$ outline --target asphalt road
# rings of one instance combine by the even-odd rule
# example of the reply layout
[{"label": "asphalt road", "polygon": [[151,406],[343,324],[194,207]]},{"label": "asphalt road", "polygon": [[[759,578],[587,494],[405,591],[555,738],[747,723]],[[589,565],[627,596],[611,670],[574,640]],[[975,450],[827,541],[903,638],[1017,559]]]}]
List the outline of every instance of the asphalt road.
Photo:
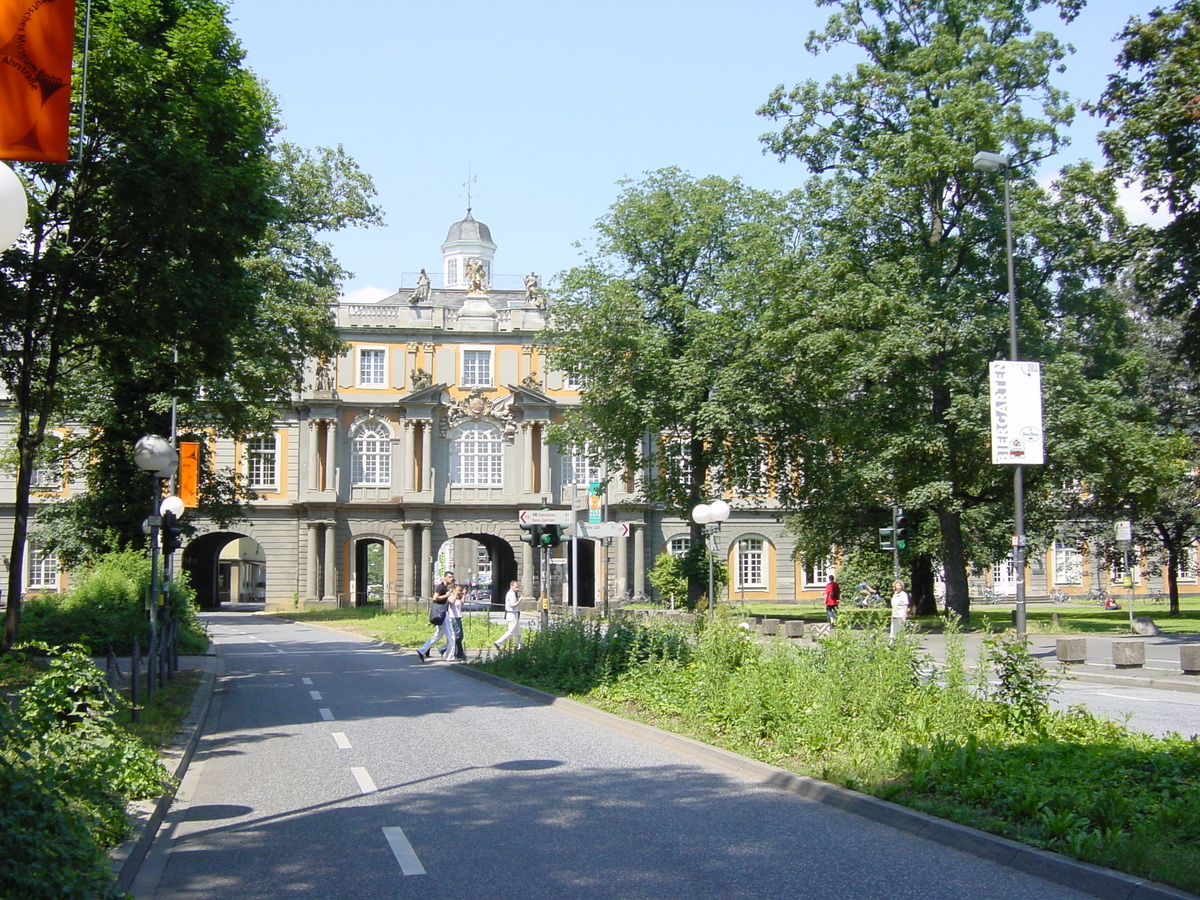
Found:
[{"label": "asphalt road", "polygon": [[455,664],[427,663],[349,635],[265,619],[219,613],[208,618],[218,654],[218,690],[202,741],[175,802],[132,887],[136,898],[438,898],[574,898],[726,900],[730,898],[873,898],[1065,900],[1090,896],[839,809],[756,783],[681,753],[453,671]]}]

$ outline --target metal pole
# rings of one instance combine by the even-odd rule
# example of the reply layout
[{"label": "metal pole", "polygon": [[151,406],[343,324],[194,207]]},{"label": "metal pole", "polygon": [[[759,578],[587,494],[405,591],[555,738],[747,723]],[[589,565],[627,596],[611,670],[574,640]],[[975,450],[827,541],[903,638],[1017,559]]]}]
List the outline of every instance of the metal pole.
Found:
[{"label": "metal pole", "polygon": [[715,534],[719,526],[714,527],[710,526],[705,529],[708,540],[709,584],[708,594],[710,619],[715,621],[715,615],[716,603],[714,591],[714,558],[716,546]]},{"label": "metal pole", "polygon": [[[1016,465],[1013,472],[1014,495],[1014,516],[1013,561],[1015,572],[1015,629],[1018,635],[1023,637],[1027,632],[1027,621],[1024,561],[1025,540],[1024,511],[1023,466]],[[1019,361],[1016,289],[1010,190],[1010,163],[1004,166],[1004,187],[1007,265],[1009,305],[1010,360]]]},{"label": "metal pole", "polygon": [[150,478],[152,487],[151,494],[150,536],[151,552],[151,582],[149,610],[150,641],[149,646],[147,702],[153,698],[153,682],[157,666],[157,613],[159,589],[159,536],[160,516],[158,507],[161,490],[158,475],[151,473]]}]

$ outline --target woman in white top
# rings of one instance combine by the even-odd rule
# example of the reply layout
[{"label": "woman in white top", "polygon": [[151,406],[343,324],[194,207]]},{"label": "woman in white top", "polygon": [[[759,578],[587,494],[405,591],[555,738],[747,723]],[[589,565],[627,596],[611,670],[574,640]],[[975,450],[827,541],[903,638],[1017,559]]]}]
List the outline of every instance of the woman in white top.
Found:
[{"label": "woman in white top", "polygon": [[905,590],[904,581],[896,580],[894,584],[894,591],[891,598],[891,636],[894,637],[900,633],[908,616],[909,604],[909,595]]},{"label": "woman in white top", "polygon": [[448,642],[447,647],[443,652],[443,659],[450,660],[461,660],[466,658],[463,642],[462,611],[466,593],[465,587],[459,586],[449,597],[445,622],[449,628],[448,637],[452,635],[452,639]]},{"label": "woman in white top", "polygon": [[497,649],[501,649],[501,645],[511,637],[516,637],[516,648],[520,650],[521,642],[519,580],[511,580],[510,587],[505,596],[505,620],[508,625],[506,632],[494,643]]}]

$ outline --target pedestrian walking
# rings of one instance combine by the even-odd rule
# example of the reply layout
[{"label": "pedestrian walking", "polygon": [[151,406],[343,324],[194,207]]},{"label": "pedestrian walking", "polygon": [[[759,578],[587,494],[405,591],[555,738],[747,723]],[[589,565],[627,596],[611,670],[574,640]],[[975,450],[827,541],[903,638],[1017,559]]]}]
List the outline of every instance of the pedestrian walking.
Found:
[{"label": "pedestrian walking", "polygon": [[831,578],[829,582],[826,584],[824,594],[827,619],[830,625],[835,624],[840,600],[840,586],[835,578]]},{"label": "pedestrian walking", "polygon": [[464,647],[464,636],[462,622],[462,612],[466,597],[466,587],[458,586],[450,598],[447,609],[447,623],[450,627],[451,639],[447,647],[443,652],[443,658],[447,660],[463,660],[467,658]]},{"label": "pedestrian walking", "polygon": [[[421,661],[425,662],[430,653],[432,648],[439,638],[444,638],[445,642],[440,650],[444,658],[453,645],[453,632],[452,627],[449,623],[447,613],[451,596],[456,589],[454,573],[448,571],[444,573],[442,581],[434,589],[431,610],[431,622],[435,627],[433,634],[416,652]],[[440,620],[435,622],[434,610],[442,607]]]},{"label": "pedestrian walking", "polygon": [[901,632],[908,615],[910,600],[903,581],[897,580],[893,584],[894,589],[891,599],[891,634],[893,638]]},{"label": "pedestrian walking", "polygon": [[519,581],[514,579],[510,582],[510,587],[505,596],[505,620],[508,627],[502,636],[494,642],[496,649],[500,650],[502,645],[511,637],[515,637],[517,650],[521,647],[520,601],[519,592]]}]

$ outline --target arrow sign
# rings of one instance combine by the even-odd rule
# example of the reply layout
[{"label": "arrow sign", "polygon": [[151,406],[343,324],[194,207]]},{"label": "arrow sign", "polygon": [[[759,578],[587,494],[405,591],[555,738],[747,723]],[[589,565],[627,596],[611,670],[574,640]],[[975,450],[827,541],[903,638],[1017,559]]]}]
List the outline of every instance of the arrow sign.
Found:
[{"label": "arrow sign", "polygon": [[598,523],[575,523],[574,528],[574,535],[579,538],[588,539],[595,539],[617,537],[628,537],[630,529],[628,523],[608,522]]},{"label": "arrow sign", "polygon": [[525,525],[570,525],[575,514],[570,510],[536,509],[538,510],[520,510],[518,516],[520,524]]}]

